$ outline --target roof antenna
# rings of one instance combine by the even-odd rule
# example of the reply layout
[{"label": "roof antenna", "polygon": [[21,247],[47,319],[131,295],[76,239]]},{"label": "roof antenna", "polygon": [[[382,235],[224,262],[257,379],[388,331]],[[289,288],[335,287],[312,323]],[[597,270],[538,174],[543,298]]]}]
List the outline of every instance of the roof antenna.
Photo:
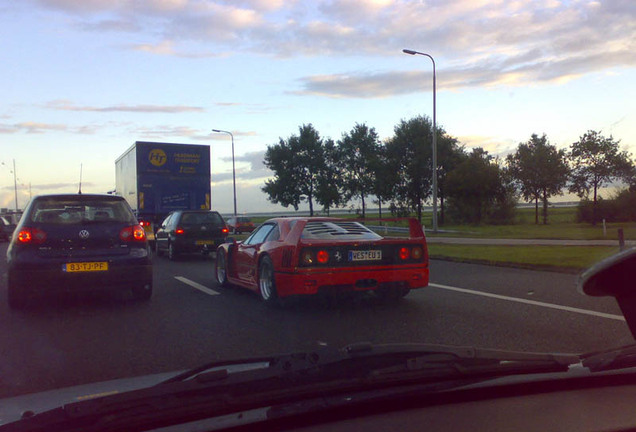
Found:
[{"label": "roof antenna", "polygon": [[80,195],[82,194],[81,190],[82,178],[82,168],[83,164],[80,164],[80,174],[79,187],[78,194]]}]

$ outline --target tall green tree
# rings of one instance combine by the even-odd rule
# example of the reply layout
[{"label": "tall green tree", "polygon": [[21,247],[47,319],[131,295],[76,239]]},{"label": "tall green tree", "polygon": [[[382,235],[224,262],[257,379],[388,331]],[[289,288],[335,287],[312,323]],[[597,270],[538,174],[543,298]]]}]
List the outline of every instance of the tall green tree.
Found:
[{"label": "tall green tree", "polygon": [[539,224],[539,211],[538,204],[541,199],[543,206],[543,224],[547,224],[548,200],[551,196],[560,195],[568,182],[570,171],[567,161],[567,155],[564,149],[559,150],[548,142],[546,135],[540,136],[533,134],[527,142],[519,144],[515,153],[508,155],[506,161],[515,184],[526,201],[535,200],[535,223]]},{"label": "tall green tree", "polygon": [[571,183],[569,188],[571,192],[575,193],[581,198],[588,198],[591,191],[593,196],[593,224],[597,223],[598,206],[597,201],[599,189],[613,181],[622,180],[628,182],[633,181],[634,165],[629,154],[625,151],[621,151],[619,147],[620,141],[614,140],[612,136],[606,137],[597,131],[590,130],[571,145],[569,157],[572,167]]},{"label": "tall green tree", "polygon": [[467,154],[456,138],[446,135],[446,133],[438,127],[437,148],[437,175],[438,197],[440,201],[440,207],[439,224],[443,226],[445,218],[445,204],[447,193],[447,182],[448,174],[458,166],[463,161],[467,158]]},{"label": "tall green tree", "polygon": [[322,205],[327,214],[329,214],[330,209],[336,207],[346,204],[347,200],[345,198],[341,188],[343,174],[340,166],[338,150],[333,140],[329,139],[325,141],[323,149],[324,159],[324,164],[322,170],[318,173],[317,186],[315,192],[315,198],[318,203]]},{"label": "tall green tree", "polygon": [[325,163],[323,141],[319,134],[311,124],[299,126],[299,134],[290,136],[287,140],[280,139],[278,144],[269,146],[265,154],[264,164],[274,172],[274,178],[266,181],[262,190],[267,193],[269,200],[287,207],[291,205],[296,211],[302,201],[308,201],[311,217],[314,213],[313,204],[320,174],[325,171]]},{"label": "tall green tree", "polygon": [[379,217],[382,218],[382,203],[388,203],[393,197],[394,186],[398,183],[399,174],[393,158],[389,157],[387,146],[385,144],[381,144],[375,156],[371,161],[371,168],[374,173],[374,180],[372,192],[376,199],[374,202],[378,204],[379,213]]},{"label": "tall green tree", "polygon": [[373,191],[376,177],[375,166],[375,159],[379,157],[380,141],[378,135],[374,128],[370,128],[365,124],[356,124],[350,132],[344,133],[338,143],[337,149],[340,168],[342,175],[342,187],[344,194],[344,198],[348,201],[354,198],[360,198],[362,207],[362,218],[366,217],[366,199]]},{"label": "tall green tree", "polygon": [[415,211],[420,222],[422,221],[422,211],[424,202],[431,194],[431,180],[432,166],[431,162],[432,150],[432,123],[429,117],[419,116],[408,120],[402,120],[394,129],[394,136],[388,141],[386,146],[388,155],[391,160],[391,164],[398,174],[394,187],[394,195],[391,207],[399,209],[409,209]]},{"label": "tall green tree", "polygon": [[466,222],[479,224],[486,220],[488,216],[497,213],[502,205],[510,204],[503,171],[495,161],[486,151],[480,148],[475,148],[455,169],[448,174],[447,183],[447,193],[449,200],[449,205],[453,211],[458,222]]}]

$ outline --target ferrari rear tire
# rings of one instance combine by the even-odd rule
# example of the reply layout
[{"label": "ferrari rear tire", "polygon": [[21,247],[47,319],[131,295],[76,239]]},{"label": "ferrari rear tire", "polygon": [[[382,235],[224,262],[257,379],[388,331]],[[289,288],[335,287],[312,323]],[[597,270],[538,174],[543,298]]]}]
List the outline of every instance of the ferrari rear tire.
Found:
[{"label": "ferrari rear tire", "polygon": [[216,254],[215,265],[215,274],[218,284],[222,287],[228,286],[227,269],[228,268],[227,261],[227,256],[224,250],[220,249]]},{"label": "ferrari rear tire", "polygon": [[280,306],[282,303],[277,293],[275,283],[273,262],[269,256],[264,256],[259,263],[258,274],[258,280],[259,292],[262,299],[268,306]]}]

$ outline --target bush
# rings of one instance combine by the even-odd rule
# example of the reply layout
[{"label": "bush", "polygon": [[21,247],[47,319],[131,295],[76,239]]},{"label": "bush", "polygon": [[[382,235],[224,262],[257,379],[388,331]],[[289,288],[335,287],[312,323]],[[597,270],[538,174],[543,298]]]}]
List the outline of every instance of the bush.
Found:
[{"label": "bush", "polygon": [[512,193],[509,193],[494,202],[484,203],[478,207],[462,200],[452,199],[448,199],[447,204],[446,216],[448,221],[452,224],[479,224],[483,223],[487,224],[498,225],[513,224],[515,221],[517,201]]},{"label": "bush", "polygon": [[515,223],[517,200],[513,191],[509,190],[501,197],[497,200],[489,210],[486,218],[486,222],[493,225],[506,225]]},{"label": "bush", "polygon": [[[636,190],[623,190],[618,193],[611,199],[598,198],[597,204],[596,222],[600,222],[604,219],[608,222],[621,222],[636,221]],[[584,198],[579,204],[577,208],[577,222],[594,223],[594,208],[593,201]]]}]

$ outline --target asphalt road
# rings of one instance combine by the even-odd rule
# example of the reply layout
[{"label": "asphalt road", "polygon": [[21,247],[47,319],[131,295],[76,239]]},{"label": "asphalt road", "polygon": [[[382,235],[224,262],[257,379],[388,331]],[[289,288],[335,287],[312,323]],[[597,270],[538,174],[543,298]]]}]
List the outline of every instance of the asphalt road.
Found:
[{"label": "asphalt road", "polygon": [[[214,360],[305,350],[326,344],[338,347],[351,343],[365,341],[374,343],[415,342],[461,345],[525,351],[581,352],[629,344],[633,340],[613,299],[588,298],[575,291],[576,275],[436,261],[431,262],[431,284],[428,288],[414,291],[398,304],[386,305],[369,296],[346,299],[333,303],[316,299],[300,299],[285,309],[270,309],[255,294],[239,289],[217,287],[213,274],[213,259],[193,256],[174,262],[155,257],[155,292],[150,302],[138,303],[119,298],[85,297],[40,302],[23,311],[11,311],[6,304],[6,261],[0,258],[0,398],[79,384],[189,368]],[[0,243],[0,256],[4,257],[7,243]]]}]

